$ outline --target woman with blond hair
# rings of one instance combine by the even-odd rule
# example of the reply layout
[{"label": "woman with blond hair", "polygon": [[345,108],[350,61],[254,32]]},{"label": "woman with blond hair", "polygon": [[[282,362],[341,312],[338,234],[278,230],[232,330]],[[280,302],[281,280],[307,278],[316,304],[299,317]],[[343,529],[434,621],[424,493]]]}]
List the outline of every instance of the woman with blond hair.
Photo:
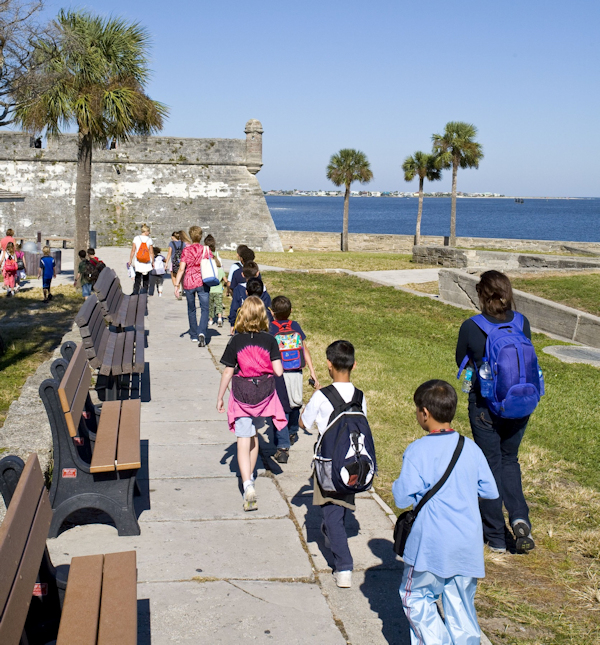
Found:
[{"label": "woman with blond hair", "polygon": [[134,237],[131,250],[129,264],[134,266],[135,276],[133,294],[144,293],[148,291],[150,273],[153,267],[154,258],[153,241],[150,235],[150,229],[145,223],[141,228],[141,235]]},{"label": "woman with blond hair", "polygon": [[274,337],[268,332],[269,326],[266,309],[261,299],[255,296],[248,296],[240,309],[235,325],[236,335],[231,338],[220,360],[225,367],[218,392],[217,411],[224,413],[224,398],[227,388],[231,382],[231,391],[227,410],[229,426],[237,437],[237,456],[244,493],[244,511],[256,510],[257,506],[254,478],[259,446],[255,422],[257,418],[271,417],[277,432],[287,425],[285,413],[275,390],[275,376],[283,376],[283,371],[278,344]]}]

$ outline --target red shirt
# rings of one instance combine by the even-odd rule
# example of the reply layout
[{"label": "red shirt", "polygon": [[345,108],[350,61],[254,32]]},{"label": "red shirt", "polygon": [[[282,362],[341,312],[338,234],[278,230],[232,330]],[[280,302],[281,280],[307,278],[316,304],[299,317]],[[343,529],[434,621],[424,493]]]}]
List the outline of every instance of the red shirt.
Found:
[{"label": "red shirt", "polygon": [[184,262],[186,266],[183,278],[183,285],[184,289],[189,290],[203,286],[201,271],[201,260],[213,257],[212,253],[209,248],[198,243],[194,243],[185,247],[181,255],[181,262]]},{"label": "red shirt", "polygon": [[16,246],[14,237],[10,236],[7,236],[0,240],[0,246],[3,251],[6,250],[6,246],[11,242]]}]

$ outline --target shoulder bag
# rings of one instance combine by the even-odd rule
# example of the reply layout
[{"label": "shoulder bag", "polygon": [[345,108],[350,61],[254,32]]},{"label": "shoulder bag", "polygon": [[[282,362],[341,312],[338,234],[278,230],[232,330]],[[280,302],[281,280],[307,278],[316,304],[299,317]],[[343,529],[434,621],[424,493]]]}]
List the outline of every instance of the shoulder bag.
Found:
[{"label": "shoulder bag", "polygon": [[395,553],[402,557],[403,555],[406,543],[418,514],[426,503],[441,489],[448,479],[457,462],[462,450],[465,440],[464,436],[460,435],[451,460],[445,472],[442,477],[422,498],[415,508],[404,512],[398,517],[394,530],[394,544],[393,548]]}]

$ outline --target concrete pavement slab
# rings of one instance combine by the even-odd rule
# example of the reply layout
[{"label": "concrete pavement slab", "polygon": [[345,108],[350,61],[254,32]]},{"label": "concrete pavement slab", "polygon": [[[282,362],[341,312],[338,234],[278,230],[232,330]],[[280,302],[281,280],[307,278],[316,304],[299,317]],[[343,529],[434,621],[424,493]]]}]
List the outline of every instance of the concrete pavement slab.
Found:
[{"label": "concrete pavement slab", "polygon": [[439,274],[439,269],[435,268],[431,269],[419,269],[397,270],[381,271],[359,272],[354,272],[353,275],[387,286],[401,286],[406,284],[432,282],[438,280]]},{"label": "concrete pavement slab", "polygon": [[216,398],[211,401],[188,401],[183,405],[178,405],[170,399],[152,400],[143,405],[141,415],[142,423],[153,423],[163,421],[179,422],[180,421],[223,421],[224,415],[217,412],[216,407]]},{"label": "concrete pavement slab", "polygon": [[147,440],[154,445],[217,444],[229,444],[234,441],[234,437],[223,420],[218,421],[193,421],[181,422],[161,421],[154,423],[141,423],[141,440]]}]

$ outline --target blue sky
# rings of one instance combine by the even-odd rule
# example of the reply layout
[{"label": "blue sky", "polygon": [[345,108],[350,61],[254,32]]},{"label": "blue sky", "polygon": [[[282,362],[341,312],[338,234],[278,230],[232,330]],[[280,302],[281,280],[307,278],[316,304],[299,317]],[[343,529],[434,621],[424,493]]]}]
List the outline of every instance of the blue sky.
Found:
[{"label": "blue sky", "polygon": [[[404,190],[417,185],[404,183],[400,167],[405,156],[417,150],[430,150],[432,133],[441,131],[448,120],[463,120],[477,125],[485,156],[478,170],[459,171],[459,190],[538,196],[600,196],[595,154],[600,146],[599,110],[600,2],[541,0],[489,2],[466,0],[392,1],[306,0],[302,2],[222,0],[218,1],[90,0],[72,6],[138,21],[146,26],[153,38],[151,96],[168,104],[171,112],[163,134],[186,137],[244,137],[243,128],[248,118],[258,118],[264,124],[264,166],[258,176],[263,188],[329,189],[324,170],[332,153],[346,146],[361,149],[368,155],[374,173],[373,190]],[[46,14],[50,16],[67,5],[56,0],[48,0]],[[446,172],[442,181],[434,184],[436,190],[450,189],[450,173]]]}]

